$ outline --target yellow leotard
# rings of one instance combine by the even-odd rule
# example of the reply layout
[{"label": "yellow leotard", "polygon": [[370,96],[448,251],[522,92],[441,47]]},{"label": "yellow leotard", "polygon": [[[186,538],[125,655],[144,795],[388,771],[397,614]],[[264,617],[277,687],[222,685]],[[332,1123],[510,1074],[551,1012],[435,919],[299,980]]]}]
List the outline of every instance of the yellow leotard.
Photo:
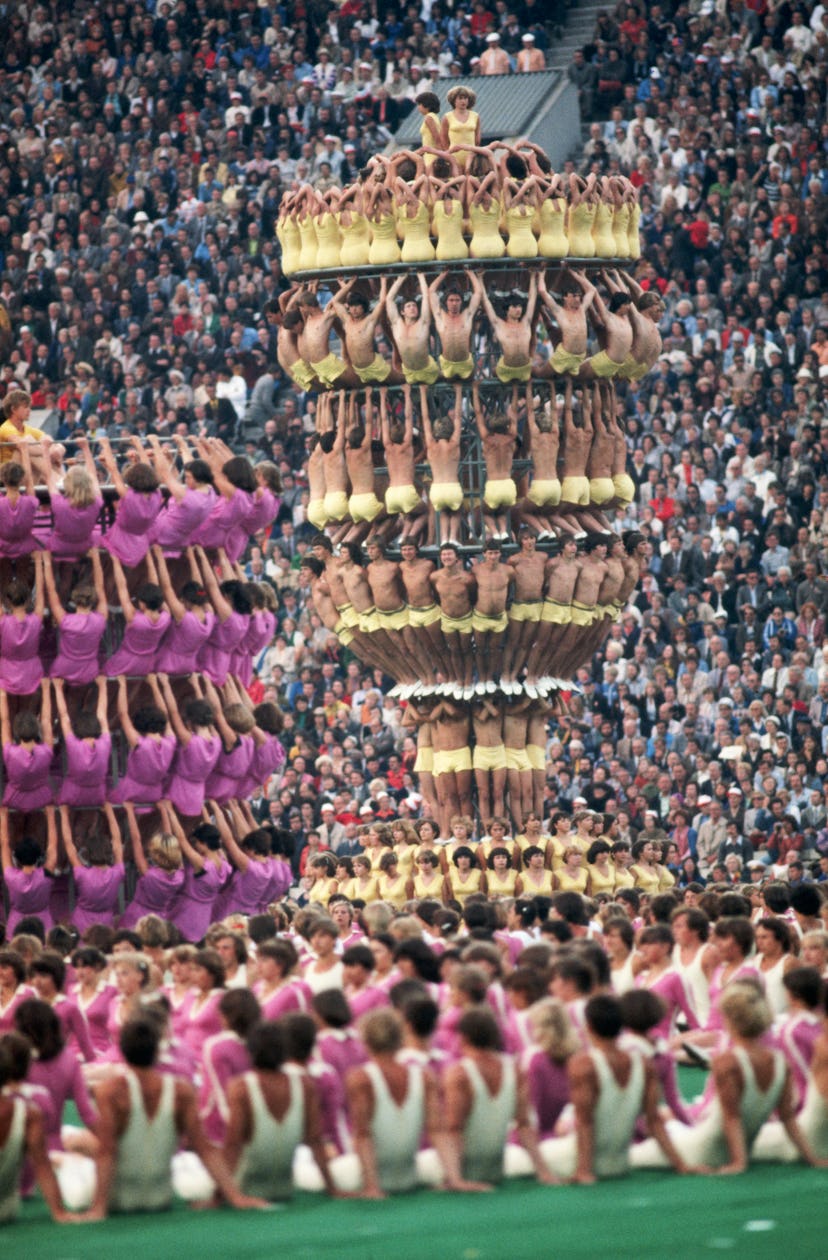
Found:
[{"label": "yellow leotard", "polygon": [[630,888],[636,886],[636,881],[634,876],[629,868],[623,868],[616,866],[614,869],[614,892],[621,888]]},{"label": "yellow leotard", "polygon": [[537,884],[527,869],[522,876],[523,892],[523,896],[527,897],[542,896],[550,897],[553,892],[553,877],[551,871],[544,869],[542,873],[542,880]]},{"label": "yellow leotard", "polygon": [[482,873],[478,868],[472,868],[464,882],[459,879],[459,872],[456,867],[451,867],[448,876],[453,898],[463,906],[470,895],[481,891]]},{"label": "yellow leotard", "polygon": [[469,213],[472,236],[469,246],[469,255],[474,258],[501,258],[507,250],[499,229],[501,210],[499,203],[493,198],[487,211],[481,204],[472,204]]},{"label": "yellow leotard", "polygon": [[487,889],[489,897],[513,897],[515,893],[515,886],[517,878],[517,872],[509,867],[504,874],[502,878],[498,877],[497,871],[491,870],[487,871]]},{"label": "yellow leotard", "polygon": [[396,237],[396,218],[391,212],[382,214],[378,219],[370,219],[371,239],[368,256],[368,261],[372,264],[392,264],[400,261],[400,250]]},{"label": "yellow leotard", "polygon": [[398,866],[401,871],[409,875],[414,868],[415,860],[415,856],[419,848],[418,844],[411,844],[403,843],[394,847],[394,852],[398,859]]},{"label": "yellow leotard", "polygon": [[308,897],[309,902],[317,904],[327,905],[329,899],[336,890],[336,881],[326,878],[316,879],[309,892]]},{"label": "yellow leotard", "polygon": [[[448,125],[448,143],[449,147],[462,144],[474,145],[479,119],[479,115],[470,109],[466,122],[462,123],[457,119],[455,112],[452,110],[447,113],[446,118]],[[461,168],[465,169],[471,155],[465,152],[455,154],[456,159]]]},{"label": "yellow leotard", "polygon": [[559,869],[556,873],[557,886],[559,891],[572,891],[580,893],[584,893],[587,885],[588,877],[588,872],[586,868],[581,868],[576,877],[570,876],[565,869]]},{"label": "yellow leotard", "polygon": [[347,885],[343,891],[349,900],[359,899],[365,901],[366,903],[379,900],[379,892],[378,881],[376,877],[372,875],[364,885],[360,885],[360,881],[355,878],[349,881]]},{"label": "yellow leotard", "polygon": [[316,268],[317,262],[318,245],[315,224],[313,218],[306,214],[299,217],[298,223],[301,245],[298,263],[298,270],[312,270]]},{"label": "yellow leotard", "polygon": [[596,216],[597,204],[583,202],[570,208],[567,222],[568,256],[586,258],[595,256],[595,245],[592,234],[592,226]]},{"label": "yellow leotard", "polygon": [[349,210],[351,220],[350,224],[344,223],[342,213],[337,215],[341,236],[340,255],[340,265],[348,267],[366,265],[369,261],[369,252],[371,236],[370,224],[365,216]]},{"label": "yellow leotard", "polygon": [[[525,835],[519,835],[515,838],[518,849],[521,855],[521,859],[526,849],[533,846],[539,848],[545,855],[548,848],[549,842],[549,837],[543,834],[536,839],[530,839]],[[513,604],[511,612],[515,609]]]},{"label": "yellow leotard", "polygon": [[508,837],[495,844],[489,837],[481,842],[479,847],[483,860],[487,861],[491,853],[494,848],[505,848],[508,852],[510,856],[510,861],[513,866],[517,867],[518,863],[517,860],[518,846],[514,838]]},{"label": "yellow leotard", "polygon": [[670,891],[675,885],[675,878],[665,865],[659,865],[659,887],[660,891]]},{"label": "yellow leotard", "polygon": [[429,236],[430,222],[428,208],[424,202],[420,202],[416,214],[413,218],[409,216],[405,207],[400,207],[397,219],[398,230],[402,238],[401,261],[412,262],[432,261],[435,257],[435,250]]},{"label": "yellow leotard", "polygon": [[590,865],[588,869],[590,880],[590,886],[592,895],[601,892],[611,893],[615,886],[615,873],[611,866],[608,874],[602,874],[595,865]]},{"label": "yellow leotard", "polygon": [[541,256],[548,258],[561,258],[566,256],[569,251],[569,243],[565,231],[566,203],[564,199],[547,197],[540,205],[540,234],[538,242],[538,249]]},{"label": "yellow leotard", "polygon": [[[421,147],[439,148],[440,147],[429,127],[430,123],[435,129],[439,137],[441,130],[441,124],[439,116],[433,112],[422,117],[420,131]],[[430,168],[436,158],[433,154],[422,154],[426,169]]]},{"label": "yellow leotard", "polygon": [[333,212],[327,211],[317,216],[315,221],[317,238],[317,250],[316,267],[321,268],[332,269],[337,268],[341,265],[340,252],[342,240],[339,225]]},{"label": "yellow leotard", "polygon": [[281,229],[277,229],[277,235],[282,247],[282,268],[285,275],[292,274],[298,270],[301,246],[301,239],[298,224],[293,216],[288,216],[281,222]]},{"label": "yellow leotard", "polygon": [[416,898],[420,900],[427,899],[435,899],[442,902],[443,878],[439,866],[434,869],[432,877],[428,882],[424,881],[420,873],[416,873],[413,879],[413,887]]},{"label": "yellow leotard", "polygon": [[641,212],[639,204],[635,203],[632,208],[628,226],[628,241],[629,257],[633,259],[639,259],[641,255],[641,249],[639,231]]},{"label": "yellow leotard", "polygon": [[616,250],[615,239],[613,233],[613,207],[604,201],[598,204],[592,228],[592,236],[595,255],[599,257],[614,257]]},{"label": "yellow leotard", "polygon": [[571,837],[566,837],[566,839],[562,839],[557,836],[551,836],[549,842],[548,848],[552,852],[552,870],[556,872],[564,867],[564,863],[563,855],[566,848],[571,846]]},{"label": "yellow leotard", "polygon": [[379,887],[380,899],[398,909],[402,907],[407,899],[406,894],[406,875],[401,873],[392,881],[385,873],[379,877]]},{"label": "yellow leotard", "polygon": [[506,221],[508,236],[506,252],[509,257],[520,258],[536,257],[538,253],[538,244],[532,229],[534,211],[529,207],[519,205],[509,208],[506,213]]},{"label": "yellow leotard", "polygon": [[612,222],[612,229],[615,245],[615,256],[624,258],[629,257],[629,228],[631,216],[629,205],[625,203],[615,209]]},{"label": "yellow leotard", "polygon": [[379,873],[380,869],[380,862],[382,858],[389,850],[384,845],[376,848],[366,849],[362,850],[361,856],[370,860],[371,864],[372,873]]},{"label": "yellow leotard", "polygon": [[629,868],[634,880],[634,886],[639,889],[653,895],[659,891],[661,882],[658,869],[653,870],[649,870],[637,864],[634,864]]},{"label": "yellow leotard", "polygon": [[437,239],[435,254],[437,259],[444,260],[467,258],[469,254],[468,246],[463,238],[463,215],[462,206],[459,201],[452,199],[449,204],[448,212],[445,203],[442,199],[435,203],[432,213],[432,226]]}]

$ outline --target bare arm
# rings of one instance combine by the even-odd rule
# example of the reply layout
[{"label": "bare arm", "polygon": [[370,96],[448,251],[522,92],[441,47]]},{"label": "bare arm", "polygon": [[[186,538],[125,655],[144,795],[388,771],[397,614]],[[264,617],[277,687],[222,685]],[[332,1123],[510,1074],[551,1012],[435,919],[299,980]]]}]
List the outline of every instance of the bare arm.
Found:
[{"label": "bare arm", "polygon": [[143,848],[134,807],[131,802],[126,802],[124,808],[126,813],[130,843],[133,860],[140,875],[145,875],[150,867]]},{"label": "bare arm", "polygon": [[52,617],[57,625],[61,624],[63,619],[66,614],[58,595],[55,580],[51,554],[49,551],[44,551],[42,558],[42,574],[46,597]]},{"label": "bare arm", "polygon": [[124,857],[123,846],[120,827],[117,820],[114,809],[110,803],[106,802],[103,807],[104,814],[108,824],[113,855],[113,861],[115,865],[119,865],[123,863]]},{"label": "bare arm", "polygon": [[81,864],[72,833],[69,807],[62,804],[59,808],[63,846],[70,864],[73,867],[80,866]]},{"label": "bare arm", "polygon": [[43,576],[43,553],[39,551],[35,551],[32,556],[34,567],[35,582],[34,603],[33,610],[35,615],[42,620],[45,610],[45,586]]},{"label": "bare arm", "polygon": [[64,688],[64,680],[60,678],[55,678],[53,682],[56,706],[62,735],[65,739],[68,734],[71,734],[71,724],[66,703]]},{"label": "bare arm", "polygon": [[[221,832],[223,845],[230,860],[237,869],[243,873],[247,870],[251,860],[243,851],[237,841],[233,830],[221,813],[219,805],[212,800],[210,804],[216,817],[216,825]],[[230,802],[231,816],[241,832],[245,828],[246,822],[238,809],[238,802]]]},{"label": "bare arm", "polygon": [[100,456],[101,460],[119,497],[123,498],[127,492],[127,486],[122,477],[113,453],[110,441],[106,436],[99,439]]},{"label": "bare arm", "polygon": [[164,698],[167,715],[177,740],[182,745],[186,747],[192,738],[192,733],[182,719],[167,676],[161,673],[158,678],[162,694]]},{"label": "bare arm", "polygon": [[117,712],[120,725],[130,747],[135,747],[139,742],[140,738],[139,733],[131,721],[129,713],[127,693],[127,684],[125,676],[119,676],[117,690]]},{"label": "bare arm", "polygon": [[221,591],[214,571],[202,547],[196,548],[196,554],[200,562],[203,579],[212,603],[217,615],[221,621],[226,621],[232,613],[232,606]]},{"label": "bare arm", "polygon": [[57,865],[58,851],[58,831],[55,810],[54,806],[47,806],[45,810],[47,829],[47,842],[44,863],[44,868],[48,873],[53,873]]},{"label": "bare arm", "polygon": [[108,715],[107,679],[101,674],[97,679],[97,696],[96,715],[100,724],[102,733],[109,733]]},{"label": "bare arm", "polygon": [[[156,545],[151,549],[154,555],[157,572],[158,582],[161,587],[165,600],[172,616],[177,624],[182,621],[186,612],[183,602],[178,598],[171,581],[163,552],[160,546]],[[191,574],[193,569],[192,548],[187,548],[187,553],[190,564]],[[200,572],[195,580],[202,581]]]},{"label": "bare arm", "polygon": [[113,569],[113,573],[120,606],[126,622],[130,624],[134,619],[137,611],[130,597],[126,578],[120,560],[112,554],[110,558]]}]

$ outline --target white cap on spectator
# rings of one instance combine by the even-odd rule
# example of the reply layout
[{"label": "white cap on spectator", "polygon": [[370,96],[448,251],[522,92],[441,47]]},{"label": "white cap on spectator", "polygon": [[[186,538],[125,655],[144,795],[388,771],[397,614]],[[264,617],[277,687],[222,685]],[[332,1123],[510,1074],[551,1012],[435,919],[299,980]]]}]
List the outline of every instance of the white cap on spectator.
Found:
[{"label": "white cap on spectator", "polygon": [[526,32],[528,33],[523,34],[522,39],[525,42],[535,42],[535,36],[530,32]]},{"label": "white cap on spectator", "polygon": [[489,43],[499,42],[500,38],[499,34],[495,33],[489,33],[486,38],[486,42]]},{"label": "white cap on spectator", "polygon": [[712,802],[712,798],[708,795],[700,795],[698,802],[700,806],[708,805]]},{"label": "white cap on spectator", "polygon": [[360,811],[360,815],[370,814],[374,814],[374,810],[371,805],[366,803],[361,807]]}]

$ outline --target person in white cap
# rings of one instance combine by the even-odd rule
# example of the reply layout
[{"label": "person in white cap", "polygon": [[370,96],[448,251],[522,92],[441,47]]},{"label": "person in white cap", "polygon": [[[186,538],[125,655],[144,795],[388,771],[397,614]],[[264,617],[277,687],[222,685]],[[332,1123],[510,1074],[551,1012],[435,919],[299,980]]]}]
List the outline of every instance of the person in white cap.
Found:
[{"label": "person in white cap", "polygon": [[481,55],[479,71],[483,75],[502,75],[511,73],[512,68],[509,57],[505,50],[501,47],[499,34],[491,33],[486,36],[487,48]]},{"label": "person in white cap", "polygon": [[545,54],[535,45],[535,36],[531,33],[527,33],[522,36],[522,47],[517,54],[516,63],[517,71],[521,73],[531,73],[545,70]]}]

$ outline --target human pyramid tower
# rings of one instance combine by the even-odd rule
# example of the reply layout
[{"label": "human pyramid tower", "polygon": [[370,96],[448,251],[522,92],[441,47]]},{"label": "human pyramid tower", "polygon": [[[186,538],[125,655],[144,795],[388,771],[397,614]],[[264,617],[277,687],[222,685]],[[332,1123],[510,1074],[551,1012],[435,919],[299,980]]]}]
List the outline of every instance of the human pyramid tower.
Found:
[{"label": "human pyramid tower", "polygon": [[613,514],[633,502],[626,436],[616,402],[615,382],[643,378],[661,354],[659,293],[644,291],[622,268],[639,255],[637,192],[624,178],[559,177],[540,148],[528,142],[482,146],[473,91],[455,85],[442,121],[436,96],[426,93],[416,100],[423,118],[421,149],[372,158],[354,186],[320,193],[306,185],[284,199],[277,229],[292,287],[281,299],[280,364],[302,390],[320,390],[310,462],[310,518],[320,531],[304,573],[321,620],[362,660],[394,677],[418,733],[420,783],[444,837],[452,815],[473,813],[475,785],[481,824],[509,812],[516,829],[543,801],[546,720],[578,669],[599,648],[638,582],[644,539],[611,531]]}]

